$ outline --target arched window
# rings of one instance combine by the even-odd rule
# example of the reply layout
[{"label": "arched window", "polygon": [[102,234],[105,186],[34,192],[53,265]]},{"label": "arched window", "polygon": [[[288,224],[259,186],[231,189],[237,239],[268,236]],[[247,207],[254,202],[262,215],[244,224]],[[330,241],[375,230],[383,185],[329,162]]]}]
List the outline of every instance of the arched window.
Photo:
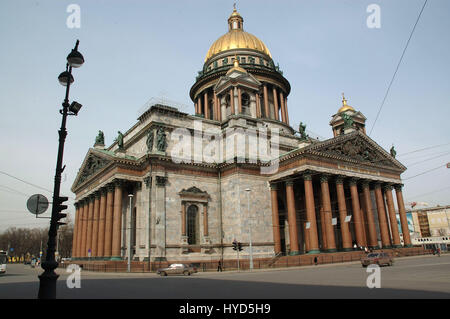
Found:
[{"label": "arched window", "polygon": [[188,243],[189,245],[193,245],[198,244],[198,238],[199,240],[198,231],[198,209],[196,205],[190,205],[187,211],[187,229]]}]

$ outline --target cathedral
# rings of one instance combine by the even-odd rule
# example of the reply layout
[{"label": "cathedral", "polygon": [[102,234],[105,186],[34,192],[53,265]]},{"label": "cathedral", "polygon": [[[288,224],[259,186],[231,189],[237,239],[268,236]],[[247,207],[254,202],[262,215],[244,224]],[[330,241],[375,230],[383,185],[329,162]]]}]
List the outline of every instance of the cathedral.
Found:
[{"label": "cathedral", "polygon": [[304,124],[294,128],[290,125],[288,102],[291,87],[280,68],[274,64],[270,51],[260,39],[244,30],[244,18],[234,9],[227,22],[228,31],[214,42],[206,54],[203,66],[189,92],[193,107],[193,114],[185,113],[167,103],[155,103],[147,108],[128,131],[121,133],[111,145],[105,146],[103,133],[99,132],[93,147],[89,149],[71,189],[76,195],[76,209],[73,244],[73,260],[123,260],[130,256],[135,261],[212,261],[236,259],[233,242],[242,243],[241,258],[271,258],[281,255],[315,254],[353,250],[362,247],[374,249],[409,247],[411,243],[408,230],[400,235],[396,217],[398,212],[401,229],[408,229],[400,176],[406,169],[395,157],[395,150],[388,152],[366,135],[364,114],[348,104],[344,95],[329,123],[334,137],[322,141],[309,137]]}]

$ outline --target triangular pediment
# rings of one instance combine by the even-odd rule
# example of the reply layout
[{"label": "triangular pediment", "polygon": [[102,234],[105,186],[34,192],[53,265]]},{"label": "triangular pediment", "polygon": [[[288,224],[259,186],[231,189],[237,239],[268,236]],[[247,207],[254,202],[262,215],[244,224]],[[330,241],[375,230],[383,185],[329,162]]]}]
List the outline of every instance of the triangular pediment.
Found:
[{"label": "triangular pediment", "polygon": [[304,152],[330,158],[334,158],[343,161],[350,162],[356,164],[371,166],[396,170],[402,172],[406,170],[406,167],[399,162],[380,146],[366,135],[358,131],[356,131],[351,133],[342,135],[331,139],[308,146]]},{"label": "triangular pediment", "polygon": [[82,184],[92,176],[95,175],[102,170],[109,164],[112,162],[112,157],[100,151],[94,149],[90,149],[87,154],[77,175],[72,187],[72,191]]},{"label": "triangular pediment", "polygon": [[257,89],[261,86],[261,82],[260,82],[251,74],[247,73],[243,73],[239,71],[234,71],[228,75],[222,76],[217,83],[214,88],[215,92],[219,93],[226,89],[227,89],[231,86],[242,85],[250,88]]}]

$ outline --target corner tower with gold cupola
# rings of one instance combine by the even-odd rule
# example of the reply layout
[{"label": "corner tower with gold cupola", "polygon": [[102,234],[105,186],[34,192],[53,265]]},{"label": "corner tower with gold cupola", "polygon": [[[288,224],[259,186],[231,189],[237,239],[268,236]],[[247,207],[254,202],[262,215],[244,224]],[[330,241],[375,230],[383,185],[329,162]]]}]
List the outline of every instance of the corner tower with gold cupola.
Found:
[{"label": "corner tower with gold cupola", "polygon": [[260,39],[244,30],[244,20],[235,7],[228,20],[228,32],[223,35],[212,44],[206,55],[203,67],[190,91],[190,96],[195,105],[195,114],[200,117],[222,123],[227,122],[231,119],[241,117],[249,117],[260,120],[271,126],[278,126],[283,129],[290,131],[287,99],[291,88],[289,83],[278,66],[273,61],[270,51]]}]

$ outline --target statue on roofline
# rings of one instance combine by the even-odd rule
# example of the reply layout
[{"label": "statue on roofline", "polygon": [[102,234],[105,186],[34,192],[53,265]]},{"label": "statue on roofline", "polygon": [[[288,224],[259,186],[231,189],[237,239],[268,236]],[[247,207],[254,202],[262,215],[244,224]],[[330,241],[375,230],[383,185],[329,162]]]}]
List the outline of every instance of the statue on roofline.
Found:
[{"label": "statue on roofline", "polygon": [[124,144],[122,143],[124,143],[123,140],[123,135],[119,130],[118,133],[118,137],[114,140],[117,142],[118,146],[119,149],[123,149]]},{"label": "statue on roofline", "polygon": [[394,146],[393,144],[390,150],[390,152],[391,156],[395,158],[397,153],[394,148]]},{"label": "statue on roofline", "polygon": [[103,131],[99,130],[99,132],[97,136],[96,137],[95,141],[95,145],[104,145],[104,135]]}]

